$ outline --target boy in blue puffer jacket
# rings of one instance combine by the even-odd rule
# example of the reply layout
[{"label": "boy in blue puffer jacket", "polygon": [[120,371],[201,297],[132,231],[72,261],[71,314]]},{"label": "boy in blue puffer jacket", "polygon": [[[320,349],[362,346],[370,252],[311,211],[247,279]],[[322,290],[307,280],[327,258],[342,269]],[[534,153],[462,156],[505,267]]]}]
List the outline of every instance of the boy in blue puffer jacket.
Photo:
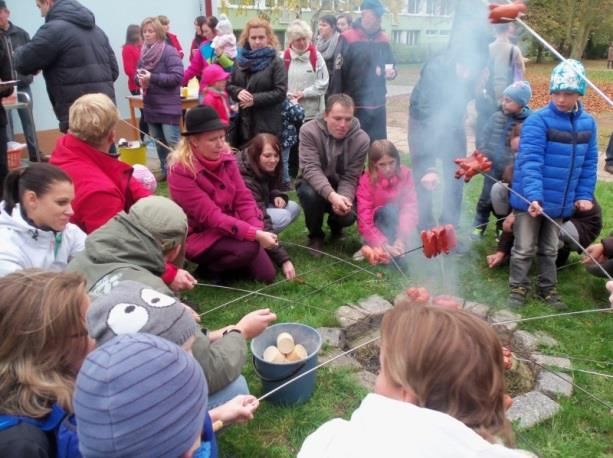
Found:
[{"label": "boy in blue puffer jacket", "polygon": [[559,223],[573,214],[575,208],[582,211],[589,211],[593,205],[593,196],[597,175],[597,138],[596,125],[592,116],[585,112],[579,98],[586,93],[585,68],[579,61],[569,60],[555,67],[551,76],[549,105],[532,114],[523,124],[519,150],[515,162],[512,188],[528,200],[530,205],[513,193],[510,202],[516,217],[514,228],[515,243],[512,250],[509,283],[511,291],[508,302],[511,307],[524,305],[529,285],[528,274],[534,255],[537,255],[539,271],[537,282],[537,295],[546,303],[556,309],[567,308],[556,291],[557,275],[555,262],[558,248],[559,228],[541,214],[545,213]]}]

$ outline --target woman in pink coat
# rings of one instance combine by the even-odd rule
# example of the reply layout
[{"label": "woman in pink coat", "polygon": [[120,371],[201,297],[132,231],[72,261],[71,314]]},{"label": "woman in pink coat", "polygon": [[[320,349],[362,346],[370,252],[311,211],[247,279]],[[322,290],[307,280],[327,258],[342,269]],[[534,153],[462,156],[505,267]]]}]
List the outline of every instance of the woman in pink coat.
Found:
[{"label": "woman in pink coat", "polygon": [[278,246],[277,235],[263,230],[264,225],[263,216],[252,195],[244,183],[234,157],[225,141],[227,125],[222,122],[214,109],[209,106],[198,106],[187,112],[184,136],[177,148],[169,157],[168,184],[172,199],[182,207],[188,218],[189,227],[186,245],[186,257],[199,265],[198,273],[216,280],[224,280],[223,275],[245,270],[254,280],[271,283],[276,275],[275,268],[265,250]]},{"label": "woman in pink coat", "polygon": [[368,153],[368,169],[360,178],[357,190],[358,230],[367,245],[384,249],[388,253],[393,256],[398,256],[405,251],[405,243],[411,232],[416,228],[418,221],[417,201],[415,187],[411,171],[408,167],[401,165],[398,151],[391,141],[385,140],[378,140],[373,142]]}]

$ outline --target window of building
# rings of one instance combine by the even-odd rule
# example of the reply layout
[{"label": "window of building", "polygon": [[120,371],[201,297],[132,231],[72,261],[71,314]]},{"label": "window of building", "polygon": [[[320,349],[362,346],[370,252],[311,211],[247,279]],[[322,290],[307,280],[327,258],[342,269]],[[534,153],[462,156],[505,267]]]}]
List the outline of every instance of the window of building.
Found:
[{"label": "window of building", "polygon": [[450,30],[440,30],[439,33],[442,36],[449,36],[450,34]]},{"label": "window of building", "polygon": [[407,8],[406,12],[409,14],[418,14],[420,11],[420,0],[408,0],[407,4]]},{"label": "window of building", "polygon": [[435,35],[436,35],[440,32],[437,30],[429,29],[425,31],[425,34],[430,36]]},{"label": "window of building", "polygon": [[435,15],[436,13],[436,1],[434,0],[426,0],[426,14],[429,15]]},{"label": "window of building", "polygon": [[416,46],[419,41],[419,30],[393,30],[392,41],[398,44],[403,44],[411,46]]},{"label": "window of building", "polygon": [[452,2],[451,0],[441,0],[440,11],[440,15],[443,16],[448,16],[452,15],[453,11],[453,7]]}]

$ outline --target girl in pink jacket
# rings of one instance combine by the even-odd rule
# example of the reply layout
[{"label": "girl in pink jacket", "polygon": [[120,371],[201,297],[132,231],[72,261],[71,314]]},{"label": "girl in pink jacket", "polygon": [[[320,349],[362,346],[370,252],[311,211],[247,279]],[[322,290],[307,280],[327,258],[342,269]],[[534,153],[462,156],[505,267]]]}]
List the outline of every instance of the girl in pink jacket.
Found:
[{"label": "girl in pink jacket", "polygon": [[417,201],[415,187],[411,171],[408,167],[401,165],[398,151],[392,142],[385,140],[376,140],[372,144],[368,153],[368,170],[360,177],[357,192],[358,230],[367,245],[377,248],[382,248],[392,256],[397,256],[405,252],[405,242],[412,231],[417,227],[418,219]]}]

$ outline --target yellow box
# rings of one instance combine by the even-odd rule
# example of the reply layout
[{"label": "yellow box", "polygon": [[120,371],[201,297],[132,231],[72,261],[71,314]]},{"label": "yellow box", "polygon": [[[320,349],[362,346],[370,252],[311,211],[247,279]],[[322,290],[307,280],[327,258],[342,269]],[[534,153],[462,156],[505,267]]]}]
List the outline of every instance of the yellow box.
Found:
[{"label": "yellow box", "polygon": [[119,152],[120,160],[127,163],[131,165],[138,164],[147,165],[147,149],[146,145],[136,147],[118,147]]}]

